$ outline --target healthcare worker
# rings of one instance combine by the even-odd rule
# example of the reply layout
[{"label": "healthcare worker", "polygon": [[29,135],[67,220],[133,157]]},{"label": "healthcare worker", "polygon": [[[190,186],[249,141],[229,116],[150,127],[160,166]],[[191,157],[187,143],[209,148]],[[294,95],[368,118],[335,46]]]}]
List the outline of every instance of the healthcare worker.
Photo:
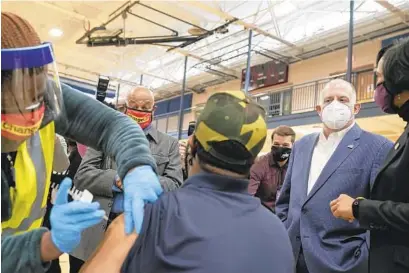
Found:
[{"label": "healthcare worker", "polygon": [[1,136],[1,214],[2,229],[1,262],[2,273],[16,272],[35,273],[47,271],[49,262],[65,252],[70,252],[80,243],[81,231],[101,221],[104,213],[99,209],[99,204],[78,201],[68,202],[68,194],[72,183],[68,179],[61,184],[50,218],[51,231],[41,227],[46,208],[46,204],[53,162],[55,133],[74,140],[113,156],[118,164],[118,174],[122,178],[124,187],[124,206],[126,218],[126,232],[139,231],[142,223],[141,213],[145,202],[154,202],[162,191],[156,173],[155,161],[150,153],[148,143],[141,128],[125,116],[65,85],[60,84],[52,48],[50,44],[40,42],[39,36],[27,21],[12,13],[1,13],[1,119],[2,123]]}]

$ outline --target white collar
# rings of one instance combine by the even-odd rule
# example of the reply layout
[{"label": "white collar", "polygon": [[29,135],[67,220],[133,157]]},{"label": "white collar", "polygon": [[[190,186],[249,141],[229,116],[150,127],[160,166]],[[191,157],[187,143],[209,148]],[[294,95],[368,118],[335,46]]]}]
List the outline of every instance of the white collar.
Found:
[{"label": "white collar", "polygon": [[349,131],[355,124],[355,120],[350,126],[342,130],[335,132],[331,133],[328,137],[328,139],[325,136],[322,129],[319,137],[319,141],[326,141],[330,138],[333,139],[342,139]]}]

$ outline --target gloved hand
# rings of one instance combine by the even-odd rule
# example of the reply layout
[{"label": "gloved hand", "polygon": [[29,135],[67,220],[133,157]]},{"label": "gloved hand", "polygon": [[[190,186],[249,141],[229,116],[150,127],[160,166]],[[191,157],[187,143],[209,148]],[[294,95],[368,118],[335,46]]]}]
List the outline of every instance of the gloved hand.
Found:
[{"label": "gloved hand", "polygon": [[139,234],[141,228],[144,215],[144,206],[146,202],[152,202],[156,201],[163,191],[158,177],[150,166],[140,166],[130,171],[125,177],[123,182],[124,188],[124,203],[125,225],[125,231],[128,235],[135,230]]},{"label": "gloved hand", "polygon": [[100,205],[96,202],[92,203],[88,203],[79,201],[68,202],[68,194],[72,184],[71,179],[65,178],[61,184],[57,193],[56,199],[50,215],[51,231],[51,238],[54,244],[61,252],[68,253],[74,250],[80,242],[81,236],[81,232],[87,228],[97,224],[102,220],[105,214],[104,210],[99,209]]}]

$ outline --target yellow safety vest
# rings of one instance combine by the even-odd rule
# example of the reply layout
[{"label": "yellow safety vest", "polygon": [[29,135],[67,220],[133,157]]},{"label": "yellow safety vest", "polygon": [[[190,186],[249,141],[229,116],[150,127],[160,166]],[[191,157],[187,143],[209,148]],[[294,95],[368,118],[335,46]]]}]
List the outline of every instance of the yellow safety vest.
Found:
[{"label": "yellow safety vest", "polygon": [[54,121],[37,132],[29,139],[22,143],[18,148],[14,165],[14,171],[15,187],[10,187],[10,196],[12,207],[12,213],[11,217],[8,221],[2,222],[2,236],[14,235],[41,227],[46,210],[49,189],[54,157],[55,131]]}]

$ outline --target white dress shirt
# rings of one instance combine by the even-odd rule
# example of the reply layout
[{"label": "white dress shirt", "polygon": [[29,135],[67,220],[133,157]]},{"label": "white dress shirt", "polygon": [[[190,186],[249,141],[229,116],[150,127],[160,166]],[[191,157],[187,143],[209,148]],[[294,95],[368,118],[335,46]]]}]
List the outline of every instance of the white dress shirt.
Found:
[{"label": "white dress shirt", "polygon": [[321,134],[320,132],[319,138],[314,149],[311,161],[311,165],[310,169],[308,182],[307,195],[308,195],[315,184],[321,173],[323,169],[338,146],[342,139],[346,134],[355,124],[354,121],[350,126],[341,131],[332,133],[326,138],[322,130]]}]

